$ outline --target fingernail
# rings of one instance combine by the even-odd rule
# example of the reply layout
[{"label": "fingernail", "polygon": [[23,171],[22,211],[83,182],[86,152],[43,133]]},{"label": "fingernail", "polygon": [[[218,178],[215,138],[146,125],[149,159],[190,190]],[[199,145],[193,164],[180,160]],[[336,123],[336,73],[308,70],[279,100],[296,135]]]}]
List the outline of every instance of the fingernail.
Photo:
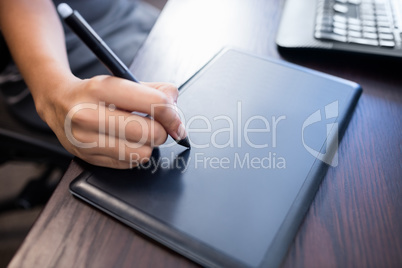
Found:
[{"label": "fingernail", "polygon": [[178,140],[181,140],[187,137],[187,134],[185,128],[183,124],[180,124],[177,132],[178,136]]}]

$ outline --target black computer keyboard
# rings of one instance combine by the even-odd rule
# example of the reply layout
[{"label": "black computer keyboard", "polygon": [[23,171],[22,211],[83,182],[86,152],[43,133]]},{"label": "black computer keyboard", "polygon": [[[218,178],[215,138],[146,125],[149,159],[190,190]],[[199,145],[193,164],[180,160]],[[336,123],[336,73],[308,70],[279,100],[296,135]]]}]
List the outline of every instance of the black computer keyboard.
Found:
[{"label": "black computer keyboard", "polygon": [[402,0],[318,0],[314,38],[321,40],[329,40],[339,42],[356,44],[381,47],[392,49],[401,49],[401,45],[402,25],[401,27]]}]

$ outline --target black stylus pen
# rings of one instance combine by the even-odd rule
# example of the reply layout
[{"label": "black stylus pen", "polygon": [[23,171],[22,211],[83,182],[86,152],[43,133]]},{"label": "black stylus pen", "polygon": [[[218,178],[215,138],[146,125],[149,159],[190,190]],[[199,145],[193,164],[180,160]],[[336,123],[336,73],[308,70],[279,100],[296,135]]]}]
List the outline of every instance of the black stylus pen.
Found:
[{"label": "black stylus pen", "polygon": [[[72,10],[70,6],[65,3],[62,3],[58,5],[57,9],[59,13],[64,20],[66,24],[70,27],[72,31],[76,33],[79,38],[89,47],[98,58],[109,70],[114,76],[126,79],[134,82],[139,83],[139,82],[130,71],[127,67],[115,54],[99,36],[86,21],[76,10]],[[188,137],[184,137],[186,138],[179,140],[175,140],[178,144],[189,148],[191,147],[189,141]]]}]

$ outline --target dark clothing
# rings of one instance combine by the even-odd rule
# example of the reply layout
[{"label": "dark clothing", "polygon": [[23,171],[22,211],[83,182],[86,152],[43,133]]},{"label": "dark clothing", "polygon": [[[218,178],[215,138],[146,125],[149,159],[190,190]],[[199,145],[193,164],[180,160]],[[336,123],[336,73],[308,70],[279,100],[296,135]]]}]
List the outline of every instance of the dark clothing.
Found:
[{"label": "dark clothing", "polygon": [[[129,66],[138,50],[147,37],[155,22],[159,13],[156,9],[145,3],[133,0],[53,0],[56,7],[60,2],[65,2],[80,13],[123,62]],[[41,120],[37,113],[31,96],[24,82],[20,76],[17,69],[14,64],[9,64],[2,74],[0,74],[0,92],[3,96],[3,99],[11,112],[24,123],[45,131],[50,131],[49,127]],[[77,36],[66,27],[63,22],[63,26],[65,33],[67,50],[70,67],[72,71],[77,77],[84,78],[89,78],[101,74],[110,74],[108,70],[103,66],[96,57]]]},{"label": "dark clothing", "polygon": [[[158,14],[157,10],[141,2],[130,0],[54,0],[55,5],[64,2],[68,3],[71,7],[79,12],[125,64],[130,65],[136,53],[146,38],[156,20]],[[70,66],[74,74],[82,78],[87,78],[99,74],[110,74],[99,62],[93,54],[70,29],[63,24],[65,31],[67,49],[69,58]]]}]

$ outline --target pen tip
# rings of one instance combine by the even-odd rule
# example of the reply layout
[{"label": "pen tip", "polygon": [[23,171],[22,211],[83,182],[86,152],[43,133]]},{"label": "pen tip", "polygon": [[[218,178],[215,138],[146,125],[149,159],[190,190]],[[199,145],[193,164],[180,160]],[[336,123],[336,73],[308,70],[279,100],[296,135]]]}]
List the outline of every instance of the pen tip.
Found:
[{"label": "pen tip", "polygon": [[188,148],[192,148],[191,147],[188,137],[185,138],[177,141],[178,144]]}]

